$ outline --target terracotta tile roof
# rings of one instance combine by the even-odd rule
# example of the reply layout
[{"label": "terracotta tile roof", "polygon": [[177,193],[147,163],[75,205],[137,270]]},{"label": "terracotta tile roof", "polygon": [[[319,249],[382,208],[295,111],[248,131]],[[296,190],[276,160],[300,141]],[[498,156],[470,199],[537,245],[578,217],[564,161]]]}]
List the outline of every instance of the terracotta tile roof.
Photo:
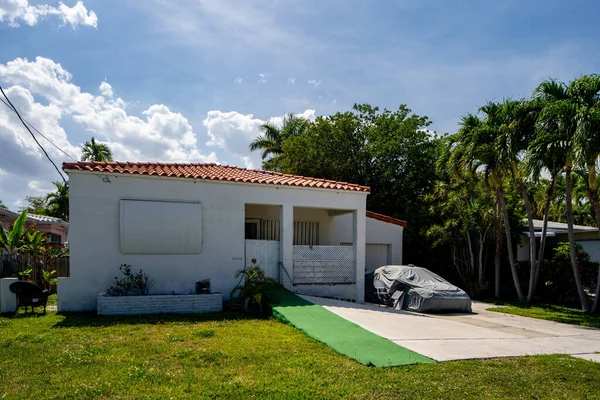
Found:
[{"label": "terracotta tile roof", "polygon": [[254,170],[231,166],[212,164],[160,163],[120,162],[75,162],[73,163],[63,163],[63,170],[67,171],[71,170],[86,171],[108,174],[134,174],[152,176],[172,177],[209,180],[277,185],[284,186],[292,186],[363,192],[370,192],[370,187],[343,182],[285,174],[270,171]]},{"label": "terracotta tile roof", "polygon": [[380,214],[369,211],[367,211],[365,215],[369,218],[375,219],[380,221],[389,223],[405,227],[407,226],[407,222],[399,219],[394,218]]}]

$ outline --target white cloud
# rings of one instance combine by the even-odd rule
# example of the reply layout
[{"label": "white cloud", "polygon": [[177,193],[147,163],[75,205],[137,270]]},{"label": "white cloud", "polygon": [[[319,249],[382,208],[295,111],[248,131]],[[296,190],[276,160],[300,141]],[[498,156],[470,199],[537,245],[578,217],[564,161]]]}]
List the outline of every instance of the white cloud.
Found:
[{"label": "white cloud", "polygon": [[321,85],[321,80],[309,80],[308,83],[310,85],[314,85],[312,86],[317,87]]},{"label": "white cloud", "polygon": [[258,82],[259,84],[263,84],[267,82],[266,74],[262,73],[259,73],[258,75],[259,79]]},{"label": "white cloud", "polygon": [[37,24],[40,20],[50,16],[55,16],[61,19],[63,25],[69,24],[74,28],[81,26],[88,26],[96,28],[98,19],[94,11],[88,11],[82,1],[78,1],[72,8],[60,2],[58,8],[46,4],[38,5],[31,5],[28,0],[0,0],[0,23],[5,22],[11,27],[18,27],[22,21],[29,26]]},{"label": "white cloud", "polygon": [[114,93],[112,89],[112,86],[107,82],[105,81],[100,84],[99,89],[102,96],[109,97],[113,97]]},{"label": "white cloud", "polygon": [[[207,129],[210,140],[205,144],[224,149],[230,154],[236,157],[243,162],[246,167],[251,168],[256,168],[261,166],[260,152],[249,153],[249,144],[261,133],[260,127],[267,122],[270,122],[277,126],[281,127],[283,121],[283,117],[273,117],[267,120],[256,118],[251,114],[242,114],[235,111],[225,112],[217,110],[208,111],[206,119],[203,122]],[[316,115],[315,110],[306,110],[296,116],[312,121],[316,120]]]},{"label": "white cloud", "polygon": [[295,84],[296,78],[294,77],[289,77],[287,82],[290,84],[293,84],[291,85]]},{"label": "white cloud", "polygon": [[[6,90],[8,96],[24,118],[37,128],[55,144],[72,157],[78,159],[82,149],[74,141],[81,143],[93,135],[111,146],[115,160],[182,162],[218,162],[215,152],[206,154],[197,147],[197,137],[189,121],[181,114],[170,110],[166,105],[156,104],[149,106],[139,117],[127,114],[126,102],[122,99],[82,92],[80,88],[71,82],[71,74],[60,65],[49,59],[39,57],[33,62],[18,58],[5,64],[0,64],[0,81],[11,85]],[[12,205],[36,188],[34,181],[49,182],[60,178],[29,134],[22,125],[15,114],[0,103],[0,146],[3,156],[2,161],[4,173],[0,178],[0,186],[12,195]],[[70,160],[67,156],[42,138],[38,139],[57,164]],[[61,124],[65,120],[73,121],[87,133],[76,139],[67,135]],[[104,81],[100,86],[101,93],[105,94],[112,88]]]},{"label": "white cloud", "polygon": [[238,76],[238,77],[235,78],[234,81],[235,84],[241,84],[243,82],[243,78],[242,78]]}]

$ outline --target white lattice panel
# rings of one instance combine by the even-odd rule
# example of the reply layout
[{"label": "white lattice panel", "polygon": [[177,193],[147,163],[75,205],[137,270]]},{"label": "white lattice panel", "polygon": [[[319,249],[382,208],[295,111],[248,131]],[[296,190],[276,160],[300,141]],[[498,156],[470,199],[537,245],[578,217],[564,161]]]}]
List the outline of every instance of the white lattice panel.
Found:
[{"label": "white lattice panel", "polygon": [[352,246],[302,246],[296,245],[293,249],[293,284],[324,284],[347,283],[355,283],[356,277],[356,266],[354,254],[354,250]]}]

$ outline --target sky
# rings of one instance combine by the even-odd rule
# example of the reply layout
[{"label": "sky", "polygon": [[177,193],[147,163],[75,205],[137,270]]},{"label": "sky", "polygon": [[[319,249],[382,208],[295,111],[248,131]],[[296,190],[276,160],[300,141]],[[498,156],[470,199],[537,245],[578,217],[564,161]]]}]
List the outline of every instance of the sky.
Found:
[{"label": "sky", "polygon": [[[0,84],[22,116],[45,136],[37,138],[57,164],[79,158],[83,144],[93,136],[111,147],[116,161],[211,162],[260,169],[260,154],[248,152],[248,146],[266,120],[278,124],[285,113],[297,113],[308,119],[350,110],[354,103],[366,103],[394,110],[402,104],[432,120],[430,128],[440,134],[455,132],[461,115],[475,111],[488,101],[526,97],[544,79],[553,78],[566,81],[583,74],[600,72],[600,48],[596,26],[600,7],[598,0],[459,1],[434,0],[239,0],[62,0],[0,0]],[[0,199],[13,210],[26,205],[25,196],[41,196],[52,190],[52,181],[61,179],[13,112],[0,103]]]}]

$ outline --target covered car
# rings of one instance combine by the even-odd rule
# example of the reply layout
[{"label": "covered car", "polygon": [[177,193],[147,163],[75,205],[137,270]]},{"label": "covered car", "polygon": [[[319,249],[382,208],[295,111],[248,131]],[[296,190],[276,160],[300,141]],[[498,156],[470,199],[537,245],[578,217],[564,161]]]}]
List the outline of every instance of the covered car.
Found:
[{"label": "covered car", "polygon": [[453,285],[438,275],[424,268],[404,265],[389,265],[375,269],[374,279],[382,282],[388,289],[388,294],[392,301],[394,308],[420,312],[471,312],[471,300],[465,291]]}]

